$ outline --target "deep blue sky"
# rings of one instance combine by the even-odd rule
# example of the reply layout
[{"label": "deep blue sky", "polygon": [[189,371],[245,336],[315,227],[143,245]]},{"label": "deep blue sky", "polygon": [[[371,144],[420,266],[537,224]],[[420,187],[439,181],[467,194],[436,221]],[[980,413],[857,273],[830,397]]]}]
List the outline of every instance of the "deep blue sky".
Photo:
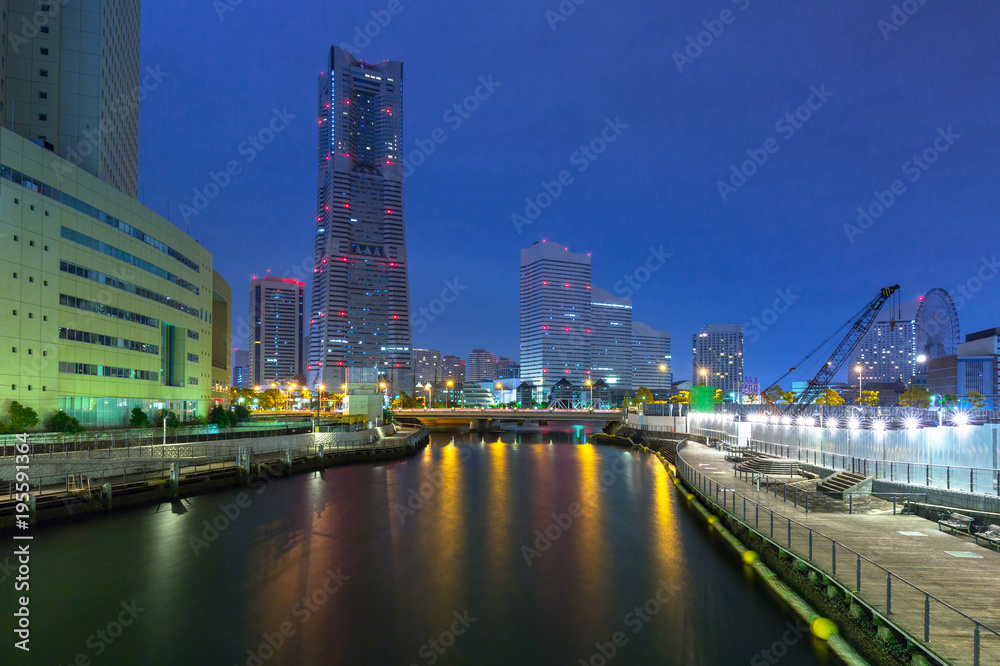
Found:
[{"label": "deep blue sky", "polygon": [[[745,372],[768,384],[885,286],[899,282],[905,300],[933,288],[965,285],[998,249],[1000,52],[996,36],[1000,7],[991,0],[952,3],[930,0],[886,39],[877,22],[891,19],[893,2],[810,3],[752,0],[671,3],[587,0],[553,30],[545,11],[558,9],[559,0],[399,0],[403,9],[356,55],[370,61],[404,61],[404,148],[408,155],[439,126],[448,138],[405,183],[412,308],[426,307],[454,277],[468,289],[413,343],[464,356],[475,346],[518,357],[518,250],[543,237],[593,255],[594,284],[614,291],[615,283],[644,264],[653,245],[675,254],[634,296],[634,318],[673,332],[674,379],[690,377],[690,335],[707,322],[750,321],[772,306],[778,290],[788,290],[799,299],[766,330],[747,335]],[[211,1],[181,1],[143,4],[142,63],[168,74],[140,105],[140,176],[146,204],[184,228],[179,209],[230,160],[240,160],[243,171],[190,223],[191,234],[205,244],[234,291],[234,332],[245,317],[247,282],[256,273],[310,276],[315,205],[316,83],[331,44],[348,43],[390,0],[284,3],[244,0],[220,19]],[[978,293],[959,311],[962,333],[1000,325],[1000,268],[990,267]],[[565,168],[573,172],[574,182],[519,236],[510,218]],[[724,203],[716,184],[772,136],[780,148]],[[843,228],[898,178],[907,189],[872,227],[850,242]],[[736,19],[681,73],[672,56],[728,8]],[[598,136],[608,117],[629,126],[583,174],[570,160],[575,150]],[[502,85],[456,130],[442,116],[489,75]],[[249,164],[239,145],[267,124],[276,108],[297,117]],[[939,127],[961,135],[915,183],[903,169],[908,159],[932,146]],[[812,85],[833,93],[791,137],[775,123],[807,101]]]}]

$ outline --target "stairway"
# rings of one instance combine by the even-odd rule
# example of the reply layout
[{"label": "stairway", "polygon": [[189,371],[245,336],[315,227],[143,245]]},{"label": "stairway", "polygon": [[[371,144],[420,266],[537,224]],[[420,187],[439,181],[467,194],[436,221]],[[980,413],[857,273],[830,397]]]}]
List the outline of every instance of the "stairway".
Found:
[{"label": "stairway", "polygon": [[840,472],[828,477],[817,486],[817,491],[842,499],[845,493],[865,481],[869,477],[851,472]]},{"label": "stairway", "polygon": [[736,467],[739,471],[751,472],[768,476],[795,476],[800,475],[799,463],[790,460],[767,457],[763,457],[758,454],[751,457],[739,463]]}]

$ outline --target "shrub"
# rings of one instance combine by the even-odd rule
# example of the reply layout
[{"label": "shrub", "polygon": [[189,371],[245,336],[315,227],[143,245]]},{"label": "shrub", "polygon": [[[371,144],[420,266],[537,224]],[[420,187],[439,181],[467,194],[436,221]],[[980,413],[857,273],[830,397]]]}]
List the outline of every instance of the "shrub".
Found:
[{"label": "shrub", "polygon": [[37,425],[39,419],[35,410],[29,407],[25,407],[16,401],[11,401],[8,412],[9,414],[9,428],[14,432],[23,432]]},{"label": "shrub", "polygon": [[157,427],[162,427],[165,419],[166,419],[166,424],[168,428],[176,428],[180,426],[180,422],[176,415],[173,411],[160,410],[155,417],[154,425]]},{"label": "shrub", "polygon": [[241,404],[237,404],[231,411],[229,415],[231,426],[235,426],[239,423],[248,420],[250,417],[250,412],[248,408]]},{"label": "shrub", "polygon": [[83,431],[83,428],[77,419],[67,414],[63,411],[59,410],[48,417],[45,422],[45,428],[50,431],[65,433],[78,433]]},{"label": "shrub", "polygon": [[227,428],[230,424],[230,420],[228,411],[220,405],[216,405],[211,411],[209,419],[211,423],[213,423],[219,426],[219,428]]},{"label": "shrub", "polygon": [[137,406],[131,410],[130,425],[136,428],[143,428],[151,425],[148,416],[141,408]]}]

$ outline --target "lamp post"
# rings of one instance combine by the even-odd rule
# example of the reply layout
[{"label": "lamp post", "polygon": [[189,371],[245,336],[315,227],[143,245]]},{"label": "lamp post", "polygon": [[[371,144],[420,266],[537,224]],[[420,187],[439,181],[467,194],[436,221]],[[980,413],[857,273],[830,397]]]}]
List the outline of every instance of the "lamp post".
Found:
[{"label": "lamp post", "polygon": [[448,380],[446,384],[448,391],[448,403],[449,409],[452,405],[452,388],[454,384],[453,380]]},{"label": "lamp post", "polygon": [[383,408],[388,407],[387,402],[387,383],[383,381],[379,385],[383,393]]},{"label": "lamp post", "polygon": [[860,406],[863,406],[863,394],[862,389],[863,367],[861,364],[857,364],[854,370],[858,373],[859,387],[859,395],[858,402]]},{"label": "lamp post", "polygon": [[321,418],[320,417],[321,404],[322,404],[323,391],[326,389],[324,384],[318,384],[319,393],[319,397],[317,405],[317,419]]},{"label": "lamp post", "polygon": [[[660,374],[659,377],[659,391],[657,392],[662,392],[662,380],[663,376],[667,369],[666,364],[660,364],[659,367]],[[658,399],[661,396],[657,396]]]},{"label": "lamp post", "polygon": [[699,372],[702,378],[703,385],[707,387],[707,376],[708,372],[706,368],[700,368]]},{"label": "lamp post", "polygon": [[497,402],[500,407],[503,408],[503,404],[502,400],[503,394],[503,386],[501,382],[497,382],[494,387],[498,390]]},{"label": "lamp post", "polygon": [[341,411],[343,411],[343,405],[344,401],[346,398],[347,385],[346,383],[341,385],[341,388],[343,392],[341,402]]},{"label": "lamp post", "polygon": [[427,393],[427,398],[425,402],[425,409],[426,411],[429,407],[431,399],[432,384],[429,382],[427,382],[424,387],[424,389]]},{"label": "lamp post", "polygon": [[592,410],[594,409],[593,390],[593,382],[588,378],[584,384],[590,388],[590,409]]}]

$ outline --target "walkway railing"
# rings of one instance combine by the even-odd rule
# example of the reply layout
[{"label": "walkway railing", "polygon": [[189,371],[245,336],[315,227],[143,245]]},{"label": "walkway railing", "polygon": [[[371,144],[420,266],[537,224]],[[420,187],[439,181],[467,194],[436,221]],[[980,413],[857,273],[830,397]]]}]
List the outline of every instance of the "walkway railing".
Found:
[{"label": "walkway railing", "polygon": [[992,496],[993,511],[1000,512],[1000,469],[994,469],[874,460],[755,440],[749,440],[750,448],[756,451],[830,468],[849,471],[883,480],[973,493]]},{"label": "walkway railing", "polygon": [[[795,554],[799,559],[832,576],[847,590],[858,594],[864,604],[953,663],[980,665],[1000,663],[1000,633],[843,544],[810,527],[778,513],[731,489],[695,469],[678,456],[677,467],[679,474],[708,501],[730,514],[739,522],[775,546]],[[960,650],[956,652],[943,643],[945,636],[950,643],[958,642]]]}]

